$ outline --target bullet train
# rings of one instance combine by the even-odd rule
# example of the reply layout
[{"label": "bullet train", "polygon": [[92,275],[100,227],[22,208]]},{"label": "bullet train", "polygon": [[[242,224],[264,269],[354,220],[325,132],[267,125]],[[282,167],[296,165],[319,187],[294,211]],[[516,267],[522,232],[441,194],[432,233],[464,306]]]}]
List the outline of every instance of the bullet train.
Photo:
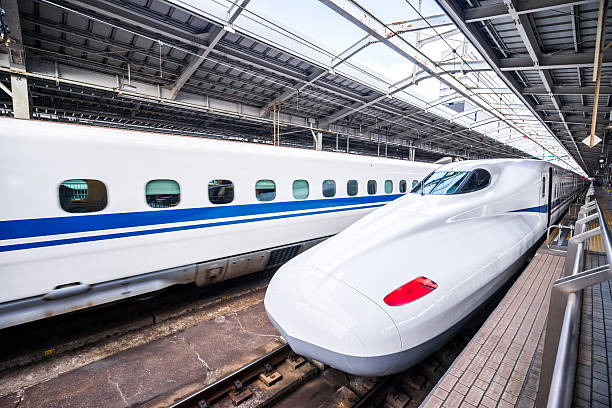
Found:
[{"label": "bullet train", "polygon": [[0,118],[0,287],[0,328],[147,293],[175,284],[194,282],[203,285],[237,277],[280,264],[327,237],[335,234],[372,210],[399,197],[439,165],[326,152],[69,124]]},{"label": "bullet train", "polygon": [[408,194],[372,212],[330,239],[292,259],[277,271],[270,283],[265,296],[265,307],[270,319],[296,353],[310,357],[349,373],[366,376],[380,376],[399,372],[419,362],[449,340],[509,278],[519,270],[545,233],[548,226],[559,218],[579,192],[586,187],[587,179],[545,162],[520,158],[455,162],[436,169]]}]

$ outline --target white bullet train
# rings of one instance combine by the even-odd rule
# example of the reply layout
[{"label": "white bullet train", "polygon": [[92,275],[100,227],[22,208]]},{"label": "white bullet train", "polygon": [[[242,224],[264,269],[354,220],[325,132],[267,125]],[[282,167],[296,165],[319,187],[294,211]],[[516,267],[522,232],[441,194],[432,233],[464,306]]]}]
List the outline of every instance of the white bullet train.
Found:
[{"label": "white bullet train", "polygon": [[326,152],[49,122],[1,118],[0,125],[0,323],[1,328],[154,291],[174,284],[194,282],[202,285],[236,277],[277,265],[341,230],[372,210],[399,197],[439,165]]},{"label": "white bullet train", "polygon": [[457,162],[443,166],[433,172],[409,194],[367,215],[337,235],[292,259],[278,270],[269,284],[265,298],[265,308],[271,320],[296,353],[314,358],[346,372],[367,376],[381,376],[401,371],[419,362],[449,340],[457,331],[524,263],[546,231],[548,225],[555,222],[589,181],[544,161],[517,159],[499,159]]}]

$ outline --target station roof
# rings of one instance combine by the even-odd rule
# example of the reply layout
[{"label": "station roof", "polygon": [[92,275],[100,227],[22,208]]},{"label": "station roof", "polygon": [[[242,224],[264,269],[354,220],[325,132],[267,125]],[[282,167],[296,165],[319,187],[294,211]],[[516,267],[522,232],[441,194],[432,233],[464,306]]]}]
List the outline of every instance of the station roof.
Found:
[{"label": "station roof", "polygon": [[[439,4],[476,47],[504,81],[570,152],[579,164],[593,174],[602,155],[602,144],[591,148],[581,141],[590,134],[595,93],[593,74],[599,1],[555,0],[438,0]],[[597,118],[597,135],[601,136],[603,129],[610,125],[612,106],[612,90],[610,86],[612,59],[610,52],[603,54]],[[612,33],[608,29],[604,37],[606,45],[612,38]],[[603,23],[609,28],[611,14],[608,10],[608,20]]]},{"label": "station roof", "polygon": [[[384,43],[369,31],[371,27],[355,25],[364,35],[357,36],[354,47],[340,54],[301,34],[250,8],[249,1],[117,0],[22,0],[18,6],[34,118],[64,120],[272,144],[274,124],[280,129],[280,143],[300,147],[312,147],[314,133],[323,132],[323,149],[357,153],[406,158],[410,147],[416,148],[417,160],[431,160],[448,155],[465,158],[512,157],[539,157],[576,170],[596,168],[597,154],[563,134],[564,124],[554,121],[554,112],[549,109],[553,101],[538,93],[543,85],[529,69],[508,70],[476,90],[465,88],[467,97],[458,98],[453,93],[433,99],[419,95],[413,86],[433,73],[419,69],[410,81],[393,81],[355,61],[353,55],[372,42]],[[459,88],[465,85],[461,79],[473,74],[492,76],[491,69],[497,73],[498,51],[486,54],[487,36],[473,37],[481,29],[461,18],[465,9],[495,4],[486,1],[478,5],[449,1],[439,2],[448,14],[423,17],[408,13],[403,29],[407,36],[419,31],[428,32],[455,24],[476,46],[486,61],[472,62],[473,69],[451,68],[448,62],[438,64],[444,72],[432,72]],[[588,118],[589,95],[558,96],[569,111],[565,122],[577,141]],[[551,68],[555,86],[586,86],[573,83],[568,68]],[[9,85],[10,65],[8,47],[0,47],[0,81]],[[509,34],[507,58],[524,58],[524,50]],[[328,12],[345,22],[351,18],[337,11],[340,2],[321,1]],[[507,20],[496,17],[486,24],[504,34],[509,30]],[[507,75],[524,75],[530,82],[520,82],[518,97]],[[11,113],[11,99],[0,91],[0,113]],[[543,54],[554,52],[554,32],[540,45]],[[470,112],[453,110],[448,103],[477,103]],[[593,5],[572,6],[591,19]],[[589,41],[583,41],[579,53],[592,52]],[[592,24],[584,24],[578,30],[588,37]],[[504,110],[493,105],[495,98],[503,99]],[[588,74],[588,68],[580,68],[584,77]],[[541,21],[543,31],[551,26]],[[536,17],[549,10],[534,12]],[[526,117],[532,110],[537,116]],[[601,105],[609,107],[609,99]]]}]

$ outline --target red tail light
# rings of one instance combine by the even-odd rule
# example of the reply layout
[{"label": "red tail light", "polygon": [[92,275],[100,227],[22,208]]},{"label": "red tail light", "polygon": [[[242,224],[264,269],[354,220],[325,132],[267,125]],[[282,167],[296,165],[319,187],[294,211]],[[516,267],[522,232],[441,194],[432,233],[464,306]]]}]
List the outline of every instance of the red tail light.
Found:
[{"label": "red tail light", "polygon": [[418,277],[393,291],[384,298],[385,303],[390,306],[400,306],[414,301],[426,295],[436,289],[438,285],[430,279],[423,277]]}]

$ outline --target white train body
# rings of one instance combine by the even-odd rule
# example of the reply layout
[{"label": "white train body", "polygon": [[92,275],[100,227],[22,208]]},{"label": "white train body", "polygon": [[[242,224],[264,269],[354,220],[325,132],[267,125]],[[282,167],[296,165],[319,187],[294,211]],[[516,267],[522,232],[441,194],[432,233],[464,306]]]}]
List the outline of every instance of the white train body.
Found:
[{"label": "white train body", "polygon": [[269,285],[265,299],[265,306],[270,319],[283,334],[296,353],[308,356],[354,374],[370,376],[386,375],[403,370],[417,363],[445,343],[480,306],[517,272],[547,229],[568,207],[573,198],[585,185],[585,179],[544,162],[532,160],[484,160],[453,163],[437,169],[434,175],[478,171],[478,175],[490,174],[489,183],[477,191],[442,195],[411,193],[371,213],[332,238],[294,258],[279,269]]},{"label": "white train body", "polygon": [[[187,137],[36,121],[22,121],[0,118],[0,189],[4,196],[0,204],[0,328],[152,291],[177,283],[195,282],[200,285],[236,277],[280,263],[324,238],[335,234],[372,210],[400,196],[399,182],[406,179],[409,191],[413,180],[419,180],[438,166],[431,164]],[[160,188],[168,188],[168,182],[180,190],[178,204],[168,208],[151,208],[144,194],[150,180],[161,180]],[[233,200],[225,204],[212,204],[208,191],[209,180],[232,181]],[[269,201],[258,201],[254,187],[258,180],[275,183],[274,197]],[[106,202],[105,207],[97,212],[75,213],[63,210],[59,195],[67,180],[71,183],[68,201],[62,201],[72,211],[87,211],[90,206]],[[295,199],[291,183],[299,179],[309,183],[308,198]],[[321,195],[323,180],[335,180],[337,190],[332,198]],[[359,193],[351,197],[347,194],[347,180],[357,180]],[[377,180],[377,194],[367,194],[367,180]],[[81,208],[75,183],[86,184]],[[384,188],[386,180],[392,180],[393,188],[389,194]],[[162,201],[169,198],[158,191]]]}]

